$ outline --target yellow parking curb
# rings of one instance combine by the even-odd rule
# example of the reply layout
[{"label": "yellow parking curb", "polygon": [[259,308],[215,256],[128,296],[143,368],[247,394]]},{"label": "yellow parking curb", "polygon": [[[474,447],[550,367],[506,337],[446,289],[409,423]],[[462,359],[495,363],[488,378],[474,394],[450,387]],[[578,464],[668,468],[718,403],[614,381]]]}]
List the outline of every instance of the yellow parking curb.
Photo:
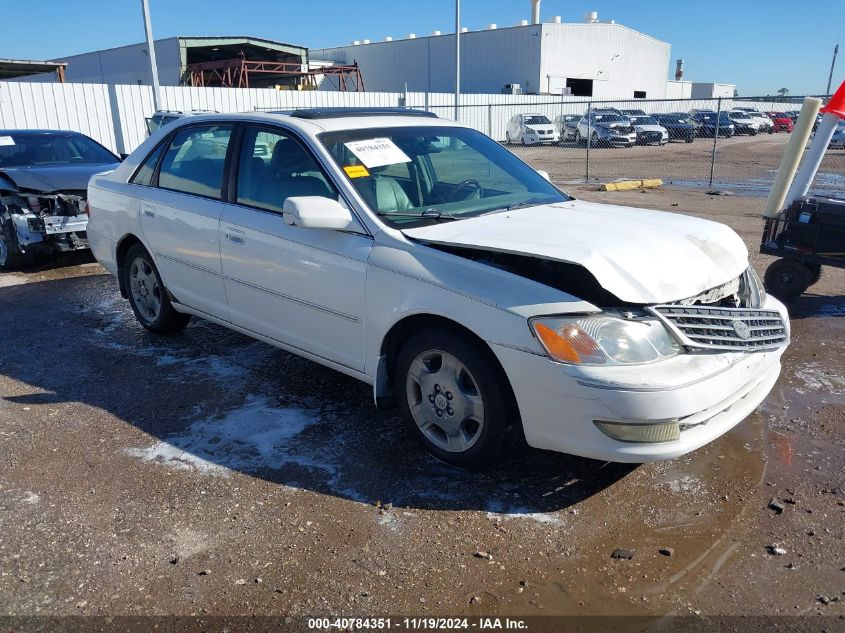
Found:
[{"label": "yellow parking curb", "polygon": [[662,186],[663,183],[661,179],[646,179],[644,180],[628,180],[602,184],[600,189],[604,191],[622,191],[643,188],[656,188]]}]

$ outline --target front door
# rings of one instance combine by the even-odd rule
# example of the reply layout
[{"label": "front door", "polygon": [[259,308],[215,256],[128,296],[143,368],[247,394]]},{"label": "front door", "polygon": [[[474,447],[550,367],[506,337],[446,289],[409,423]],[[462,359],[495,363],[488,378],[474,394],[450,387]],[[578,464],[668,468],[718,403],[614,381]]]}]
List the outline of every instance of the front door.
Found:
[{"label": "front door", "polygon": [[220,241],[223,276],[232,322],[246,329],[356,370],[364,370],[364,324],[366,267],[373,240],[362,228],[358,232],[303,228],[286,224],[281,213],[285,199],[294,196],[320,196],[338,199],[338,193],[311,155],[298,140],[278,127],[245,126],[238,154],[235,203],[225,206],[220,225]]}]

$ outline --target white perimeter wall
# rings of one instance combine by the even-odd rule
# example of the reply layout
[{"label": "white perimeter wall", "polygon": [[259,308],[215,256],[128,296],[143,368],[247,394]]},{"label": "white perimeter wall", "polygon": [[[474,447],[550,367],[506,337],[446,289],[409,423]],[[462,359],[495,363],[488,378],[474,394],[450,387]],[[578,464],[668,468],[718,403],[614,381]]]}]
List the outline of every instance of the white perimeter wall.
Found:
[{"label": "white perimeter wall", "polygon": [[[77,131],[88,135],[115,152],[130,152],[146,138],[145,118],[154,112],[151,86],[132,85],[79,84],[0,82],[0,129],[56,129]],[[301,107],[338,107],[343,106],[396,107],[405,95],[397,92],[344,93],[323,91],[298,92],[261,89],[162,87],[163,108],[171,110],[203,109],[224,112],[249,112],[258,109],[289,109]],[[589,99],[543,95],[468,94],[462,96],[459,120],[499,140],[503,140],[507,121],[517,113],[541,113],[552,119],[561,114],[584,114]],[[407,106],[431,111],[446,119],[454,119],[454,95],[447,93],[417,93],[407,93]],[[633,100],[602,104],[598,107],[641,108],[648,112],[687,111],[694,108],[716,107],[714,101],[681,101],[645,102]],[[746,105],[764,110],[790,110],[799,108],[798,104],[786,103],[737,101],[735,105]],[[723,100],[722,109],[734,106],[733,100]]]}]

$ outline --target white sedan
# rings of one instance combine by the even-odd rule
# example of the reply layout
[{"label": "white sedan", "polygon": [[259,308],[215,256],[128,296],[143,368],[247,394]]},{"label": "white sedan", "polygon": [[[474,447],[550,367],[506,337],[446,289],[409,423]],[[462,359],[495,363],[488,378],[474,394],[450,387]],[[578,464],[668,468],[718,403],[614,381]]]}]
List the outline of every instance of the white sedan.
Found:
[{"label": "white sedan", "polygon": [[208,319],[370,383],[378,406],[398,406],[412,431],[436,457],[460,466],[478,466],[496,459],[520,435],[532,446],[612,461],[640,462],[678,457],[719,437],[751,413],[775,384],[790,333],[786,309],[763,290],[741,239],[725,225],[681,215],[574,200],[493,140],[470,128],[416,111],[327,110],[194,116],[157,131],[114,171],[91,178],[89,238],[97,259],[115,275],[141,326],[158,333],[180,331],[194,317]]}]

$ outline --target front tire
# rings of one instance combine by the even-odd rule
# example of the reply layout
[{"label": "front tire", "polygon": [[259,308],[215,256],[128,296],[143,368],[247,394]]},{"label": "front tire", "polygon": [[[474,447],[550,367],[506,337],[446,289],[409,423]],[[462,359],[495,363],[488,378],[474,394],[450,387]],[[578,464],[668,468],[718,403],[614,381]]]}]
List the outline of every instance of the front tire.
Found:
[{"label": "front tire", "polygon": [[496,461],[512,438],[519,423],[517,408],[508,382],[491,352],[463,335],[449,330],[431,329],[413,334],[401,349],[395,365],[394,382],[400,408],[412,432],[427,450],[440,460],[461,468],[478,468]]},{"label": "front tire", "polygon": [[0,270],[5,271],[10,271],[26,267],[30,265],[34,262],[34,257],[29,253],[23,253],[18,251],[16,244],[11,246],[3,239],[2,234],[0,234]]},{"label": "front tire", "polygon": [[191,315],[180,313],[174,309],[159,273],[151,257],[144,247],[135,243],[127,252],[123,267],[124,283],[132,310],[140,324],[147,329],[158,334],[171,334],[183,330],[191,320]]}]

